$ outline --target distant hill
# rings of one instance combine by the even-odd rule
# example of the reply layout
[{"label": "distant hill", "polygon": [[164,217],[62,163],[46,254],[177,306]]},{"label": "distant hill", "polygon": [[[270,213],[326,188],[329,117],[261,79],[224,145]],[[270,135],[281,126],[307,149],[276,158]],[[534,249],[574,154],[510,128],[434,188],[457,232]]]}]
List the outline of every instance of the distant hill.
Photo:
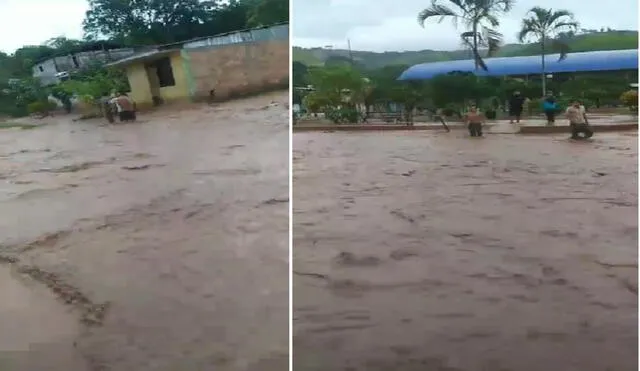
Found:
[{"label": "distant hill", "polygon": [[[386,52],[352,51],[354,60],[366,68],[373,69],[391,65],[411,65],[421,63],[452,60],[467,59],[472,58],[469,50],[442,51],[423,50],[421,51],[395,52]],[[578,52],[604,50],[638,49],[638,31],[604,31],[577,35],[571,38],[569,44],[572,52]],[[343,59],[349,57],[349,51],[340,49],[307,48],[293,47],[293,60],[301,62],[308,66],[317,65],[323,65],[328,59]],[[496,56],[504,57],[538,55],[540,51],[539,44],[508,44],[503,46]]]}]

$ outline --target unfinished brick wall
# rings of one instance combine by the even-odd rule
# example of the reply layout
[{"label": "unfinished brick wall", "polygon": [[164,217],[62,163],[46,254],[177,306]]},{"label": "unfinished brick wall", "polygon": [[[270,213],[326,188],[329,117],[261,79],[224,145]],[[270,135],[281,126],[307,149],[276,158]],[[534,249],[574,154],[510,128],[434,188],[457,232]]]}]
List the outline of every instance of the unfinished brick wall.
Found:
[{"label": "unfinished brick wall", "polygon": [[226,99],[268,90],[279,87],[287,87],[289,74],[289,45],[287,41],[278,40],[207,48],[189,49],[190,69],[195,91],[194,100],[207,99],[211,90],[215,89],[216,99]]}]

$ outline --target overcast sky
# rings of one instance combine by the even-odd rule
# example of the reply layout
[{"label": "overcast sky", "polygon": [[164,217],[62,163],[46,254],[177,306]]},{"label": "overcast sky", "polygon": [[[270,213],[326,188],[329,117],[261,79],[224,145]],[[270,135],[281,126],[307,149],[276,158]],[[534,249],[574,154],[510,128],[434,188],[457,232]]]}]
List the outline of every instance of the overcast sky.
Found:
[{"label": "overcast sky", "polygon": [[[430,0],[293,0],[292,32],[294,45],[308,47],[326,46],[331,45],[337,48],[346,48],[350,38],[353,50],[387,51],[418,50],[426,49],[447,50],[460,48],[458,33],[449,20],[439,24],[430,20],[424,30],[416,22],[417,12],[430,5]],[[82,38],[82,21],[88,5],[86,0],[0,0],[0,24],[4,32],[0,32],[0,50],[9,53],[24,45],[38,45],[53,37]],[[617,4],[615,12],[604,8],[601,0],[519,0],[511,14],[501,18],[501,30],[509,43],[514,41],[521,19],[529,8],[536,5],[558,9],[571,9],[584,28],[610,27],[616,29],[637,29],[638,17],[638,0],[617,0],[610,2]]]},{"label": "overcast sky", "polygon": [[2,32],[0,32],[0,51],[7,53],[12,53],[18,48],[24,45],[38,45],[53,37],[64,36],[71,38],[81,38],[83,34],[82,29],[82,23],[85,13],[88,9],[88,2],[84,0],[0,0],[0,24]]},{"label": "overcast sky", "polygon": [[[292,25],[293,45],[305,47],[333,46],[335,48],[346,48],[350,38],[352,50],[387,51],[397,51],[430,49],[437,50],[449,50],[461,48],[459,33],[448,19],[439,24],[434,20],[428,20],[423,30],[416,21],[418,12],[430,5],[431,0],[292,0]],[[566,9],[572,11],[583,28],[637,29],[638,19],[638,0],[613,0],[608,3],[616,5],[615,10],[606,6],[602,1],[590,0],[519,0],[509,14],[500,18],[501,22],[500,30],[505,36],[505,42],[515,42],[517,31],[527,10],[534,6],[557,9]],[[443,4],[449,1],[439,0]]]}]

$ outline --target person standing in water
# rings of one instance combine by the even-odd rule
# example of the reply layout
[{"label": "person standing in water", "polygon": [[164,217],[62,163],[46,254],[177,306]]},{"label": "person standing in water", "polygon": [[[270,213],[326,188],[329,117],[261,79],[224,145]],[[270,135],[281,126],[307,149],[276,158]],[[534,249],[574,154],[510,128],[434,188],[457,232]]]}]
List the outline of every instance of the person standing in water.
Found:
[{"label": "person standing in water", "polygon": [[566,116],[569,121],[571,130],[571,139],[580,139],[580,133],[585,140],[593,136],[593,132],[590,127],[586,113],[586,109],[580,102],[576,100],[567,108],[566,112]]},{"label": "person standing in water", "polygon": [[555,124],[555,117],[557,109],[558,109],[556,100],[552,93],[548,92],[546,97],[543,101],[542,107],[546,117],[547,121],[547,125],[551,126]]},{"label": "person standing in water", "polygon": [[120,122],[136,121],[135,104],[132,99],[128,97],[126,93],[122,92],[119,95],[111,100],[111,103],[116,106],[117,111],[119,116]]},{"label": "person standing in water", "polygon": [[471,105],[469,110],[464,116],[464,121],[468,128],[471,137],[482,137],[483,135],[482,130],[482,126],[485,121],[484,115],[480,112],[475,104]]},{"label": "person standing in water", "polygon": [[519,91],[515,91],[509,101],[509,110],[510,124],[514,124],[514,120],[519,123],[523,111],[525,100],[522,96]]}]

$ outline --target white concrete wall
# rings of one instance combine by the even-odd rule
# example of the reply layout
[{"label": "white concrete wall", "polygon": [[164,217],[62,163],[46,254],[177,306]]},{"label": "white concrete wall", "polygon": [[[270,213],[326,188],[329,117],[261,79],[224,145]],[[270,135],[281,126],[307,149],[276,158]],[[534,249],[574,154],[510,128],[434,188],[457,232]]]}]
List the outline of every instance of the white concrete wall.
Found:
[{"label": "white concrete wall", "polygon": [[111,50],[107,52],[102,50],[98,51],[85,52],[74,54],[78,63],[78,67],[74,64],[72,55],[60,56],[46,60],[33,66],[33,76],[40,79],[42,83],[46,85],[58,83],[59,82],[55,75],[59,72],[71,72],[88,66],[97,61],[104,63],[121,59],[131,56],[136,52],[133,48],[126,48]]}]

